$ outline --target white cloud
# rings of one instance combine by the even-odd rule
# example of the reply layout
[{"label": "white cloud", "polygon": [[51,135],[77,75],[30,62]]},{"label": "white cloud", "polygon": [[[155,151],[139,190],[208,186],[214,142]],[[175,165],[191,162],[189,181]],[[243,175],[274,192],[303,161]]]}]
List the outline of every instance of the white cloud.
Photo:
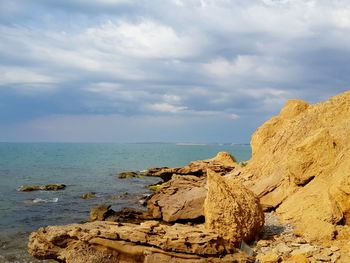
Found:
[{"label": "white cloud", "polygon": [[116,23],[109,21],[97,27],[91,27],[86,32],[86,37],[95,42],[98,48],[108,48],[111,50],[135,57],[161,59],[181,58],[191,56],[195,50],[192,45],[191,38],[186,35],[179,35],[172,27],[160,24],[151,20],[144,20],[139,23],[120,22]]},{"label": "white cloud", "polygon": [[182,112],[188,109],[186,108],[188,107],[182,106],[173,105],[169,103],[153,103],[155,104],[150,104],[146,107],[154,111],[162,112],[167,113],[177,113]]},{"label": "white cloud", "polygon": [[37,70],[24,67],[18,67],[0,66],[0,85],[26,84],[52,84],[57,82],[58,80],[51,76],[40,73],[40,70]]}]

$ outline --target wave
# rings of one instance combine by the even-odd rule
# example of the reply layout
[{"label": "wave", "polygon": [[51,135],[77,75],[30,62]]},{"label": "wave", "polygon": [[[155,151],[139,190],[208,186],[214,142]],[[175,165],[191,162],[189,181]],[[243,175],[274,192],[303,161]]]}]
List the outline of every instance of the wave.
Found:
[{"label": "wave", "polygon": [[58,198],[46,199],[36,198],[31,201],[34,203],[56,203],[58,202]]}]

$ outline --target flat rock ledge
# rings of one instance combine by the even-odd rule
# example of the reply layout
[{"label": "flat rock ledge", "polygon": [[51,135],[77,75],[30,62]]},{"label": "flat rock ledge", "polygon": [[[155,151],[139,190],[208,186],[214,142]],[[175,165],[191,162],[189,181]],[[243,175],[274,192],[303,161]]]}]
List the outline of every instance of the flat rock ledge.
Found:
[{"label": "flat rock ledge", "polygon": [[29,253],[35,257],[41,259],[53,259],[61,262],[76,263],[117,262],[145,262],[150,263],[175,262],[254,262],[254,259],[249,257],[244,253],[235,248],[232,243],[224,239],[214,231],[206,230],[203,225],[187,225],[183,224],[165,225],[157,221],[147,221],[141,224],[119,223],[103,221],[94,222],[82,224],[74,224],[63,226],[52,226],[41,228],[30,235],[28,246]]},{"label": "flat rock ledge", "polygon": [[47,185],[25,185],[18,188],[17,190],[21,192],[42,191],[55,191],[62,190],[66,188],[66,185],[62,184],[49,184]]}]

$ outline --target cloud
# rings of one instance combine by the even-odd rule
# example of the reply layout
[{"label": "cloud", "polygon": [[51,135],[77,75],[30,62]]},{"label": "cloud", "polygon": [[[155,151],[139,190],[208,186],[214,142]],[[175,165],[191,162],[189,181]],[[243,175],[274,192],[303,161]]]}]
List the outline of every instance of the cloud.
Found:
[{"label": "cloud", "polygon": [[[56,127],[61,119],[68,128],[70,122],[82,123],[86,130],[89,126],[87,118],[97,125],[116,130],[117,122],[111,127],[106,122],[116,119],[131,129],[127,122],[136,119],[138,127],[150,126],[143,119],[154,122],[154,130],[166,125],[180,131],[182,125],[193,128],[193,139],[200,126],[203,140],[215,139],[215,134],[207,131],[205,123],[209,120],[218,127],[236,129],[233,125],[246,126],[241,133],[233,133],[232,142],[237,138],[248,142],[249,135],[262,121],[277,113],[287,99],[296,97],[315,102],[348,89],[350,81],[350,48],[348,44],[350,40],[350,2],[343,0],[336,1],[294,0],[255,0],[251,1],[205,0],[134,1],[122,0],[85,1],[77,0],[66,1],[24,0],[6,1],[0,0],[0,111],[0,123],[12,125],[13,131],[22,141],[27,135],[14,132],[30,123],[54,121]],[[31,125],[33,135],[42,133]],[[60,136],[50,129],[45,131],[46,137],[51,133]],[[190,131],[182,136],[191,138]],[[142,134],[138,133],[133,135],[142,139]],[[172,125],[166,118],[174,120]],[[181,140],[181,136],[171,135]]]}]

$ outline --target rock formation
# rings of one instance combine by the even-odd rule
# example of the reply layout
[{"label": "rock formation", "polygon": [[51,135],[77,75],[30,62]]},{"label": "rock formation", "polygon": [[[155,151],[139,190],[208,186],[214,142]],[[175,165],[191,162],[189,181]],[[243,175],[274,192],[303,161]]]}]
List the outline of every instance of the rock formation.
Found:
[{"label": "rock formation", "polygon": [[[250,240],[258,234],[263,224],[263,214],[257,198],[239,182],[222,177],[222,170],[225,165],[231,165],[231,172],[238,165],[234,162],[230,163],[226,154],[219,154],[225,162],[217,163],[217,159],[191,163],[202,167],[209,164],[215,169],[220,167],[219,172],[210,172],[212,178],[206,188],[206,176],[174,175],[148,202],[149,214],[125,209],[119,212],[114,212],[108,204],[92,208],[90,214],[90,223],[61,226],[52,226],[40,229],[31,235],[28,247],[31,254],[38,258],[53,259],[69,263],[110,262],[179,262],[254,262],[253,258],[236,249],[242,240]],[[203,205],[206,198],[208,199],[205,215],[208,219],[205,225],[197,219],[203,217]],[[172,224],[151,220],[150,217],[161,219]],[[227,208],[224,212],[220,213],[220,208]],[[215,208],[216,201],[221,203]],[[124,223],[130,221],[135,223]]]},{"label": "rock formation", "polygon": [[246,168],[245,176],[250,179],[245,183],[252,191],[260,197],[261,202],[265,209],[275,209],[284,220],[292,223],[297,227],[297,231],[311,239],[330,239],[336,237],[335,224],[349,224],[350,218],[350,113],[350,91],[321,103],[310,105],[303,101],[293,100],[289,101],[279,114],[262,125],[254,134],[251,141],[252,151],[252,157]]},{"label": "rock formation", "polygon": [[173,175],[186,175],[201,176],[205,176],[208,168],[209,168],[221,174],[225,174],[234,170],[236,171],[240,169],[240,166],[236,162],[235,158],[227,152],[219,152],[215,157],[207,160],[194,161],[190,163],[186,166],[179,168],[170,168],[166,167],[156,168],[151,168],[144,172],[143,175],[148,176],[161,177],[165,181],[169,181]]},{"label": "rock formation", "polygon": [[211,229],[220,234],[226,239],[233,242],[250,241],[259,233],[264,223],[264,215],[258,199],[252,192],[242,185],[242,184],[237,178],[230,176],[221,176],[210,170],[208,170],[208,194],[205,200],[204,210],[205,216],[205,225],[207,229]]},{"label": "rock formation", "polygon": [[205,186],[206,182],[206,178],[202,177],[178,175],[174,175],[171,180],[163,184],[161,189],[154,194],[147,202],[147,207],[154,218],[161,219],[167,222],[175,222],[179,220],[188,220],[197,219],[203,216],[203,206],[207,193]]}]

